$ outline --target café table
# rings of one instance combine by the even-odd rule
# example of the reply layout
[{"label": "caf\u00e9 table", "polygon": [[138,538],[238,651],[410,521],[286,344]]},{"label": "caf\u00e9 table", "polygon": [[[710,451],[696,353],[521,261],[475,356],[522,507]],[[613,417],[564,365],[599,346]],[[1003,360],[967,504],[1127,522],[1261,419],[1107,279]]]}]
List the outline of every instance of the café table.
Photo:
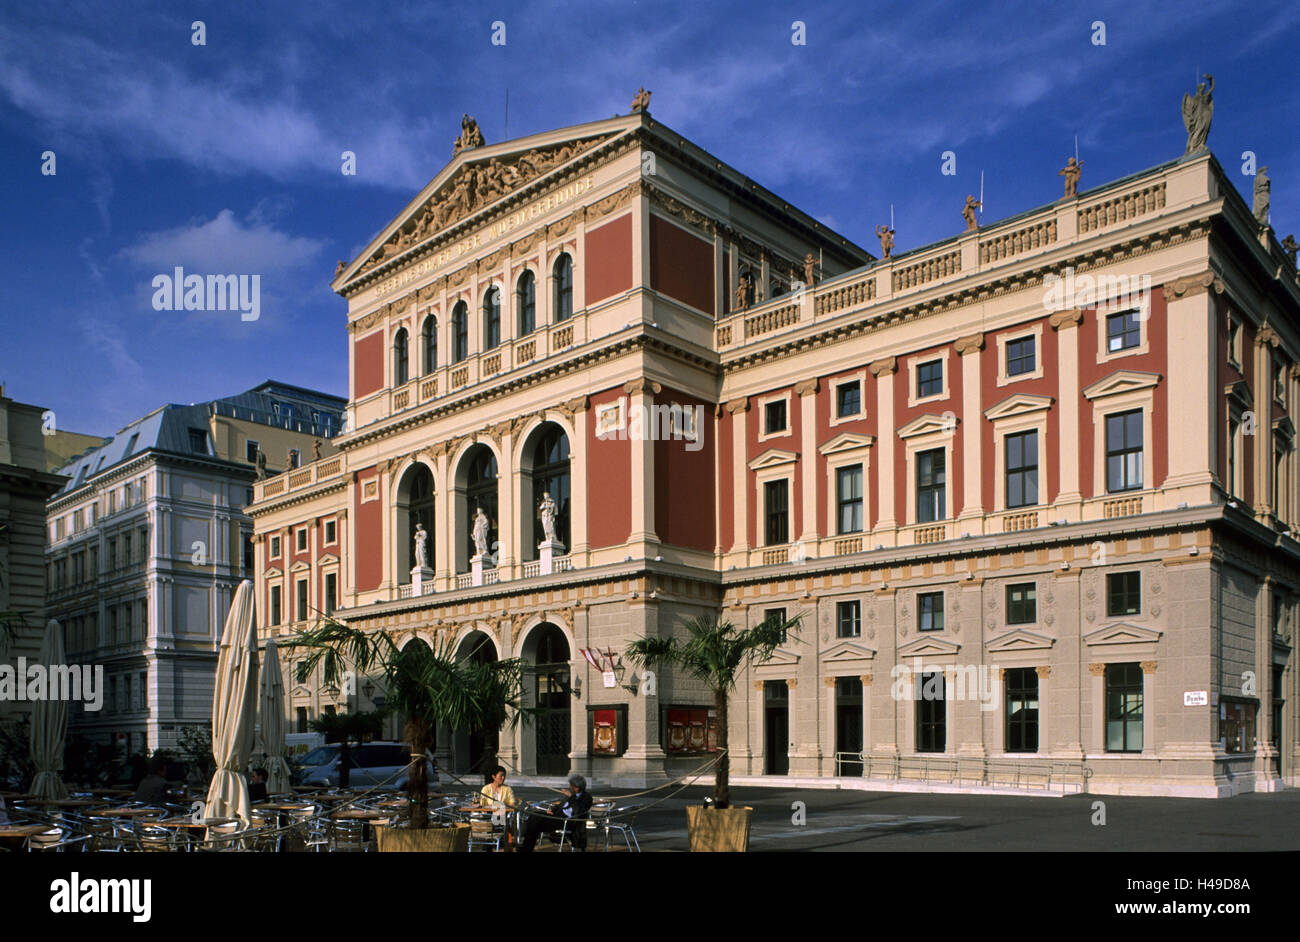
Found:
[{"label": "caf\u00e9 table", "polygon": [[165,815],[165,809],[150,807],[120,807],[105,809],[97,812],[96,816],[101,817],[127,818],[134,817],[143,817],[157,815]]},{"label": "caf\u00e9 table", "polygon": [[38,805],[45,807],[68,808],[88,807],[105,804],[103,800],[87,799],[31,799],[26,802],[27,804]]},{"label": "caf\u00e9 table", "polygon": [[31,836],[49,831],[54,826],[46,824],[30,824],[26,825],[0,825],[0,844],[20,847]]}]

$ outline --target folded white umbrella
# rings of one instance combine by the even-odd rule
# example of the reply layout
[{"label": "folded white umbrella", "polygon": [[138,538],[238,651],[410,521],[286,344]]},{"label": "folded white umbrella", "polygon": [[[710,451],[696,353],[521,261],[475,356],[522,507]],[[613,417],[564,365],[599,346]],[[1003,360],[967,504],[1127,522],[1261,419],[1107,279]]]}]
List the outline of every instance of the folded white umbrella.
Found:
[{"label": "folded white umbrella", "polygon": [[60,776],[63,766],[68,713],[68,702],[60,697],[54,697],[48,679],[53,675],[49,668],[64,667],[65,654],[61,627],[56,620],[50,619],[47,624],[39,655],[40,663],[45,666],[47,679],[46,696],[34,702],[31,716],[30,741],[32,759],[36,772],[31,788],[32,793],[46,799],[64,799],[69,794]]},{"label": "folded white umbrella", "polygon": [[265,645],[265,662],[261,672],[259,714],[259,751],[266,756],[267,786],[268,794],[283,794],[291,791],[290,768],[284,756],[285,735],[284,687],[277,646],[272,638]]},{"label": "folded white umbrella", "polygon": [[213,754],[217,767],[208,791],[205,812],[208,817],[239,818],[246,826],[251,818],[247,779],[244,774],[253,747],[258,691],[258,656],[256,634],[254,630],[255,608],[252,582],[244,579],[237,588],[225,625],[220,646],[213,702]]}]

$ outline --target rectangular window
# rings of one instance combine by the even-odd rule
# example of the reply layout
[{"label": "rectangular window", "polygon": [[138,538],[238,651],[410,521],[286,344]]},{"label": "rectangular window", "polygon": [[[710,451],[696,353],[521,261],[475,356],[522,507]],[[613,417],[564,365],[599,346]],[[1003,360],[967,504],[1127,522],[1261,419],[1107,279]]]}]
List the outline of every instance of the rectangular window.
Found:
[{"label": "rectangular window", "polygon": [[297,552],[303,552],[307,550],[307,532],[306,528],[302,528],[295,531],[296,547]]},{"label": "rectangular window", "polygon": [[1036,337],[1030,336],[1006,342],[1006,371],[1008,376],[1012,376],[1035,372],[1036,366]]},{"label": "rectangular window", "polygon": [[337,538],[336,533],[336,521],[332,520],[325,521],[325,536],[324,541],[327,546],[336,543]]},{"label": "rectangular window", "polygon": [[788,480],[766,481],[764,487],[765,507],[765,529],[766,545],[773,546],[788,543]]},{"label": "rectangular window", "polygon": [[[784,624],[786,621],[786,608],[771,608],[764,611],[764,622],[769,624],[773,623],[778,624]],[[785,643],[787,639],[784,629],[781,634],[781,643]]]},{"label": "rectangular window", "polygon": [[917,598],[918,631],[939,631],[944,629],[944,592],[934,592],[932,593],[919,593]]},{"label": "rectangular window", "polygon": [[837,638],[856,638],[861,636],[861,604],[860,600],[837,602]]},{"label": "rectangular window", "polygon": [[282,620],[281,586],[277,585],[270,586],[270,624],[275,625],[281,624]]},{"label": "rectangular window", "polygon": [[917,381],[917,399],[940,395],[943,391],[943,360],[936,360],[925,363],[919,364],[916,371]]},{"label": "rectangular window", "polygon": [[1107,574],[1107,610],[1110,617],[1133,615],[1141,613],[1141,577],[1139,572],[1124,572]]},{"label": "rectangular window", "polygon": [[1006,435],[1005,440],[1006,483],[1006,507],[1013,508],[1036,505],[1039,501],[1038,492],[1037,431]]},{"label": "rectangular window", "polygon": [[308,584],[306,579],[301,579],[296,581],[296,620],[301,621],[305,621],[308,616]]},{"label": "rectangular window", "polygon": [[333,573],[325,574],[324,587],[325,596],[324,600],[325,614],[333,614],[337,601],[337,575]]},{"label": "rectangular window", "polygon": [[1143,673],[1138,663],[1106,664],[1104,677],[1106,713],[1105,748],[1107,752],[1141,752],[1143,748]]},{"label": "rectangular window", "polygon": [[946,519],[946,460],[943,448],[916,453],[916,479],[917,523],[927,523]]},{"label": "rectangular window", "polygon": [[1107,351],[1113,353],[1119,351],[1138,347],[1140,343],[1140,328],[1139,313],[1135,311],[1128,311],[1109,315],[1106,320],[1107,332]]},{"label": "rectangular window", "polygon": [[279,536],[271,536],[270,541],[270,559],[278,559],[281,555],[281,540]]},{"label": "rectangular window", "polygon": [[1143,414],[1141,409],[1106,416],[1105,422],[1106,446],[1106,481],[1107,491],[1112,493],[1121,491],[1141,489],[1143,485]]},{"label": "rectangular window", "polygon": [[295,716],[296,732],[302,734],[308,732],[308,711],[306,707],[295,707]]},{"label": "rectangular window", "polygon": [[764,422],[765,434],[773,434],[787,431],[787,414],[786,401],[783,399],[766,403],[764,407]]},{"label": "rectangular window", "polygon": [[1219,722],[1219,734],[1223,744],[1224,751],[1231,754],[1253,752],[1257,746],[1256,729],[1257,703],[1224,698],[1222,705],[1223,712]]},{"label": "rectangular window", "polygon": [[1229,320],[1227,338],[1227,354],[1229,362],[1239,366],[1241,361],[1240,346],[1241,326],[1238,321],[1230,317]]},{"label": "rectangular window", "polygon": [[849,416],[860,415],[862,410],[861,401],[861,384],[857,381],[839,384],[836,388],[837,417],[843,418]]},{"label": "rectangular window", "polygon": [[244,574],[251,575],[255,567],[255,549],[254,544],[247,531],[241,531],[242,563]]},{"label": "rectangular window", "polygon": [[256,464],[257,454],[261,444],[257,440],[248,439],[246,442],[246,461]]},{"label": "rectangular window", "polygon": [[1038,751],[1039,677],[1036,668],[1006,669],[1005,677],[1006,691],[1006,752],[1033,753]]},{"label": "rectangular window", "polygon": [[1036,608],[1036,583],[1009,584],[1006,589],[1007,624],[1031,624],[1037,621]]},{"label": "rectangular window", "polygon": [[207,439],[207,434],[206,430],[195,428],[189,428],[188,431],[190,451],[197,454],[208,454]]},{"label": "rectangular window", "polygon": [[863,532],[863,470],[861,465],[837,469],[838,533],[843,534]]},{"label": "rectangular window", "polygon": [[914,681],[914,697],[916,701],[917,737],[917,752],[928,753],[943,753],[946,749],[946,723],[945,680],[943,672],[923,672]]},{"label": "rectangular window", "polygon": [[1275,355],[1272,359],[1273,375],[1273,394],[1275,399],[1280,403],[1285,405],[1286,384],[1286,367],[1282,360]]}]

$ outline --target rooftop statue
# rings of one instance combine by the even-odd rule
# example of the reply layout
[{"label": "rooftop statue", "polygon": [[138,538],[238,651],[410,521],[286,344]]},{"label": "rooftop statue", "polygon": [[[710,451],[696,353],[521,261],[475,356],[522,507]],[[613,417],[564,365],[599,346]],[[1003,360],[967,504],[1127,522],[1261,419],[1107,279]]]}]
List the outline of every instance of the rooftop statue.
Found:
[{"label": "rooftop statue", "polygon": [[1213,75],[1205,74],[1204,78],[1208,81],[1199,84],[1195,95],[1184,94],[1182,102],[1183,120],[1188,134],[1185,155],[1189,155],[1206,148],[1213,112],[1213,103],[1212,94],[1214,87]]}]

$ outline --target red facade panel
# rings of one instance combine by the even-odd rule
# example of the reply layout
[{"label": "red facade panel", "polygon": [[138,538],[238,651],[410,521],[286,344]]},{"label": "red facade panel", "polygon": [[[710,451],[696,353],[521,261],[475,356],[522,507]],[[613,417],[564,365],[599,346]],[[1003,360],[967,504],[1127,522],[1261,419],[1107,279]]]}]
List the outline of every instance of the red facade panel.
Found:
[{"label": "red facade panel", "polygon": [[588,306],[629,289],[632,285],[632,215],[628,213],[616,220],[586,232],[584,254],[586,302]]},{"label": "red facade panel", "polygon": [[715,528],[715,498],[714,453],[716,445],[712,431],[712,407],[704,401],[665,387],[655,398],[658,406],[678,405],[694,414],[698,436],[694,442],[664,436],[663,421],[655,421],[656,440],[654,444],[655,490],[655,531],[662,542],[709,552],[719,543]]},{"label": "red facade panel", "polygon": [[652,215],[650,219],[650,283],[652,288],[701,311],[715,314],[714,264],[714,248],[712,244],[667,221]]},{"label": "red facade panel", "polygon": [[360,398],[380,390],[384,385],[384,335],[381,330],[355,341],[354,354],[354,398]]},{"label": "red facade panel", "polygon": [[[355,534],[355,586],[358,591],[366,591],[378,588],[382,581],[383,546],[382,541],[382,509],[384,505],[383,485],[377,467],[357,472],[355,482],[354,530]],[[365,483],[372,480],[380,489],[379,499],[364,500]]]},{"label": "red facade panel", "polygon": [[[631,443],[624,438],[597,438],[597,408],[627,398],[620,388],[591,396],[586,455],[587,469],[588,534],[591,548],[619,545],[627,541],[631,532]],[[627,403],[624,402],[625,420]]]}]

